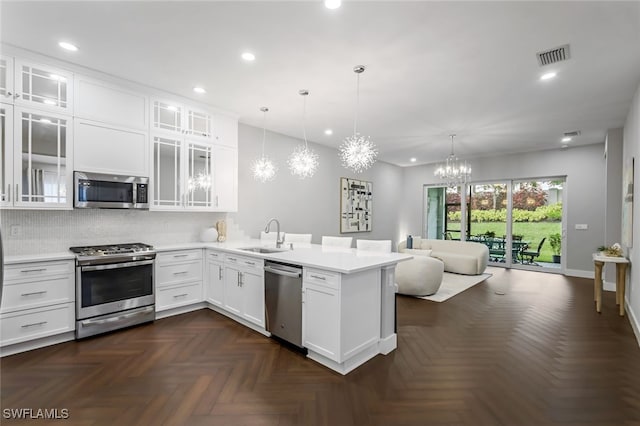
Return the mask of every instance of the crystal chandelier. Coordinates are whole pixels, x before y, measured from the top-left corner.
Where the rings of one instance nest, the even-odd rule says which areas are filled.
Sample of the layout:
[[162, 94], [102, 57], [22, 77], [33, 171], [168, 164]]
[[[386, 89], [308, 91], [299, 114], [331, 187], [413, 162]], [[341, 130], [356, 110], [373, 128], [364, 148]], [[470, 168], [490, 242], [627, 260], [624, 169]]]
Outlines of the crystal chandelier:
[[468, 181], [471, 176], [471, 166], [465, 161], [459, 161], [454, 152], [454, 140], [455, 134], [451, 134], [451, 152], [444, 162], [439, 165], [434, 172], [434, 175], [445, 181], [449, 187], [455, 187]]
[[263, 107], [259, 110], [263, 112], [263, 129], [262, 152], [262, 156], [254, 161], [252, 165], [253, 178], [263, 183], [264, 183], [273, 179], [277, 171], [277, 166], [265, 154], [266, 126], [266, 114], [268, 111], [268, 107]]
[[318, 166], [318, 155], [312, 150], [308, 146], [306, 134], [306, 96], [310, 93], [306, 90], [300, 90], [299, 93], [303, 98], [303, 127], [304, 145], [300, 144], [295, 148], [293, 153], [288, 158], [288, 165], [292, 174], [302, 179], [313, 176]]
[[339, 154], [344, 167], [350, 169], [355, 173], [359, 173], [369, 168], [375, 163], [378, 152], [375, 146], [370, 140], [369, 136], [364, 137], [359, 134], [357, 130], [357, 126], [359, 99], [359, 81], [360, 75], [366, 68], [362, 65], [358, 65], [353, 69], [357, 76], [356, 99], [356, 103], [353, 135], [346, 137], [341, 145], [339, 149]]

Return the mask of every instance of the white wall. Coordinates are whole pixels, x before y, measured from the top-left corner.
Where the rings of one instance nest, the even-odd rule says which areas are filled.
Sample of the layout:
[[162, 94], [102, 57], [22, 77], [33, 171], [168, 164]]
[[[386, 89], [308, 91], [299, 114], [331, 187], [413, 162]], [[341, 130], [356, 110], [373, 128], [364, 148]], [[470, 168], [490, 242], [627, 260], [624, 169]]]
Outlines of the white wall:
[[[605, 219], [605, 233], [603, 244], [609, 246], [615, 243], [621, 243], [622, 190], [623, 150], [623, 128], [611, 129], [607, 132], [605, 143], [606, 149], [606, 191], [604, 200], [606, 204]], [[605, 282], [615, 288], [614, 284], [616, 277], [615, 268], [605, 268]]]
[[624, 128], [623, 158], [628, 159], [632, 157], [635, 158], [634, 191], [635, 204], [633, 214], [633, 243], [635, 247], [628, 247], [628, 257], [632, 265], [628, 270], [628, 284], [626, 294], [626, 298], [628, 305], [628, 312], [637, 337], [640, 343], [640, 271], [636, 265], [640, 265], [640, 251], [638, 248], [640, 244], [640, 206], [638, 202], [639, 196], [638, 186], [640, 170], [640, 85], [635, 94], [632, 105], [626, 120]]
[[[603, 244], [604, 234], [604, 208], [605, 178], [604, 143], [582, 147], [480, 158], [470, 160], [473, 170], [473, 181], [490, 181], [494, 180], [566, 176], [565, 190], [567, 201], [565, 207], [567, 216], [565, 245], [566, 251], [566, 273], [584, 276], [593, 276], [593, 267], [591, 255], [597, 247]], [[413, 234], [421, 235], [422, 219], [423, 185], [439, 183], [433, 174], [435, 164], [406, 168], [404, 178], [403, 209], [401, 209], [399, 235]], [[585, 231], [578, 231], [574, 229], [575, 224], [588, 224], [589, 229]]]
[[257, 238], [271, 217], [279, 219], [282, 231], [294, 233], [313, 233], [312, 243], [320, 243], [322, 235], [340, 236], [339, 214], [340, 202], [340, 177], [349, 177], [373, 182], [373, 220], [371, 232], [343, 234], [358, 239], [393, 239], [397, 236], [398, 213], [401, 208], [403, 176], [402, 168], [383, 162], [377, 162], [371, 169], [360, 174], [355, 174], [342, 167], [336, 149], [312, 143], [308, 144], [319, 156], [319, 167], [314, 177], [302, 179], [292, 176], [285, 161], [296, 145], [304, 142], [299, 139], [267, 131], [266, 154], [277, 163], [279, 169], [274, 180], [266, 183], [254, 180], [251, 171], [252, 162], [262, 154], [262, 129], [240, 124], [239, 129], [239, 179], [238, 212], [229, 215], [249, 236]]

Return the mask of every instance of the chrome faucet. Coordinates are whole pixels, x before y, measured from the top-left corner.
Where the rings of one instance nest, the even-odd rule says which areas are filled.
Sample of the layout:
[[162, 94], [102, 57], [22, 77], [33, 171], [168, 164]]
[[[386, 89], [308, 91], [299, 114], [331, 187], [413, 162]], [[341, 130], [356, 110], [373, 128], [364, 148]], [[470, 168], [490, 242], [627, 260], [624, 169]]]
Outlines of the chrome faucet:
[[274, 218], [270, 219], [266, 226], [264, 232], [269, 234], [270, 230], [270, 226], [272, 222], [276, 222], [276, 233], [277, 231], [276, 240], [276, 248], [280, 248], [284, 242], [284, 241], [280, 239], [280, 225], [278, 220]]

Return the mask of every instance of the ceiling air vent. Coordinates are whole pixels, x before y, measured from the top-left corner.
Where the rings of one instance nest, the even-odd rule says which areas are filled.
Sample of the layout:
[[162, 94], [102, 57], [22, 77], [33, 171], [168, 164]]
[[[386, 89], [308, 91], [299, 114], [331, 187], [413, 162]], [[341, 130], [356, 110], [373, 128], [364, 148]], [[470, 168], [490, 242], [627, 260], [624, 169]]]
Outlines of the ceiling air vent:
[[575, 137], [580, 135], [582, 133], [578, 130], [574, 131], [566, 132], [564, 134], [565, 137]]
[[549, 50], [537, 53], [537, 59], [540, 66], [550, 65], [551, 64], [570, 59], [570, 48], [569, 44], [568, 44]]

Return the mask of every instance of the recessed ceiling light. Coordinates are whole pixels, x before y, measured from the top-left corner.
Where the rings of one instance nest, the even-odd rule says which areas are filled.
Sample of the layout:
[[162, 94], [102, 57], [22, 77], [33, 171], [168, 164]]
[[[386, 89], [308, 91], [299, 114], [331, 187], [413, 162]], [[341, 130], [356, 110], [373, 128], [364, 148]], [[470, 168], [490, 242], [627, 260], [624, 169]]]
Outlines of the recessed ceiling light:
[[78, 47], [71, 43], [63, 41], [62, 41], [58, 43], [60, 47], [66, 50], [70, 51], [74, 51], [74, 52], [78, 50]]
[[539, 78], [542, 80], [548, 80], [554, 78], [557, 74], [554, 72], [551, 72], [544, 74]]
[[417, 158], [413, 157], [411, 159], [410, 157], [410, 162], [414, 163], [415, 162], [417, 161]]
[[168, 110], [172, 111], [176, 111], [178, 110], [177, 106], [172, 105], [168, 105], [167, 108]]
[[332, 135], [333, 133], [332, 129], [327, 129], [324, 131], [325, 135]]
[[255, 60], [255, 56], [253, 53], [249, 52], [243, 52], [241, 56], [243, 60], [248, 61], [253, 61]]
[[326, 8], [331, 9], [336, 9], [340, 7], [341, 5], [341, 0], [324, 0], [324, 4]]
[[572, 140], [572, 138], [570, 137], [564, 137], [560, 140], [563, 142], [568, 142]]
[[200, 87], [195, 87], [194, 86], [193, 91], [197, 93], [202, 94], [206, 93], [206, 90], [204, 88]]

